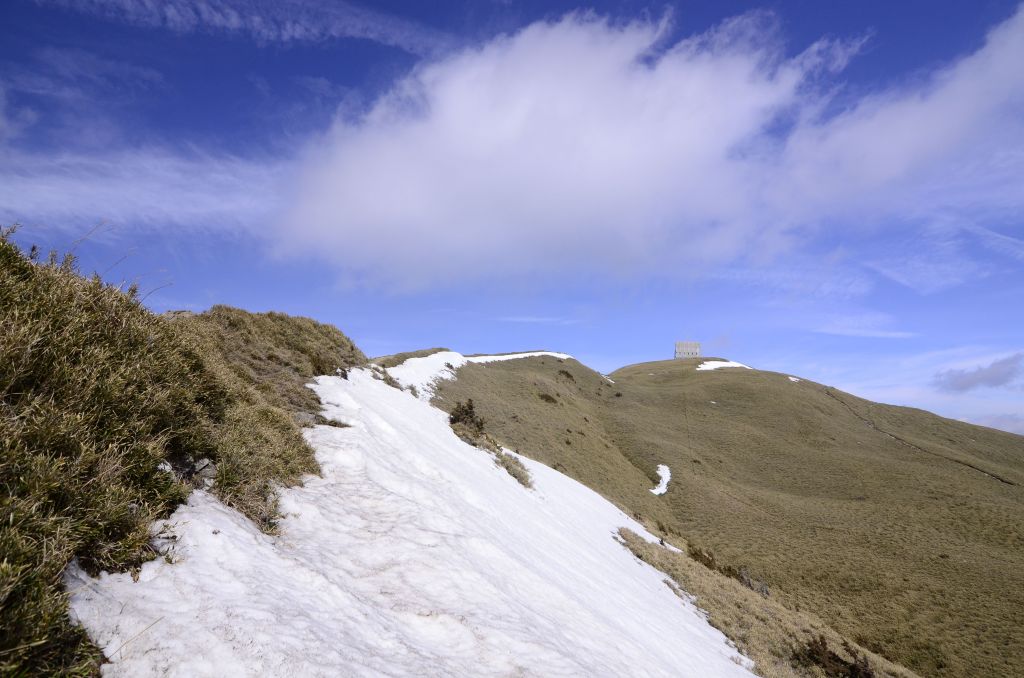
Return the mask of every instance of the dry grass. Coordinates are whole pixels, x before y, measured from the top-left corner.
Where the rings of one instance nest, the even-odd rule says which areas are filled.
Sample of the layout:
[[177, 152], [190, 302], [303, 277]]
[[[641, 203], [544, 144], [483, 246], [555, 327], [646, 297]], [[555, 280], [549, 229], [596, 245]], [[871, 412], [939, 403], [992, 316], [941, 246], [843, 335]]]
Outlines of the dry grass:
[[317, 417], [320, 402], [306, 385], [314, 376], [328, 374], [365, 362], [365, 356], [336, 328], [308, 319], [277, 313], [252, 313], [224, 306], [216, 306], [199, 315], [175, 315], [174, 325], [199, 349], [208, 368], [234, 396], [226, 412], [226, 424], [215, 429], [218, 456], [215, 490], [221, 500], [246, 514], [268, 532], [273, 531], [277, 512], [274, 485], [292, 485], [305, 474], [319, 471], [312, 450], [305, 442], [300, 431], [300, 423], [324, 423]]
[[277, 314], [251, 314], [219, 306], [200, 316], [180, 315], [173, 322], [146, 311], [131, 288], [125, 291], [78, 275], [71, 258], [37, 263], [19, 251], [4, 232], [0, 239], [0, 461], [0, 675], [88, 675], [97, 673], [101, 655], [69, 617], [61, 574], [73, 557], [89, 572], [130, 569], [151, 558], [149, 526], [154, 519], [168, 515], [202, 479], [196, 474], [198, 461], [210, 460], [217, 466], [213, 492], [271, 530], [275, 513], [267, 490], [317, 468], [291, 413], [316, 407], [315, 397], [302, 386], [308, 378], [364, 359], [337, 329]]
[[639, 558], [665, 573], [684, 591], [693, 596], [695, 605], [707, 612], [709, 622], [733, 641], [741, 652], [755, 662], [755, 672], [767, 678], [811, 677], [825, 675], [820, 666], [795, 661], [794, 655], [810, 641], [824, 637], [829, 648], [845, 660], [853, 663], [857, 658], [843, 647], [848, 646], [860, 657], [866, 657], [868, 666], [875, 676], [909, 677], [915, 674], [849, 642], [812, 613], [791, 610], [778, 601], [755, 592], [738, 581], [706, 567], [684, 553], [677, 553], [646, 541], [627, 529], [619, 532], [626, 546]]
[[[627, 511], [670, 535], [680, 535], [714, 557], [717, 563], [766, 583], [773, 598], [790, 609], [812, 611], [842, 636], [926, 676], [1024, 675], [1024, 437], [944, 419], [922, 411], [874, 404], [806, 380], [794, 384], [781, 374], [743, 369], [695, 372], [696, 361], [668, 361], [631, 366], [611, 374], [615, 386], [574, 360], [530, 359], [463, 366], [456, 381], [441, 382], [435, 402], [444, 408], [471, 397], [495, 439], [587, 484]], [[656, 465], [668, 464], [673, 471], [668, 493], [659, 498], [647, 491], [657, 483]]]
[[523, 465], [521, 461], [513, 455], [499, 450], [494, 453], [494, 459], [496, 464], [501, 467], [522, 485], [528, 489], [533, 487], [532, 479], [528, 469]]
[[189, 487], [179, 474], [159, 471], [156, 466], [166, 460], [185, 477], [195, 459], [217, 455], [212, 429], [224, 421], [229, 394], [205, 368], [199, 353], [181, 344], [168, 324], [144, 310], [134, 294], [77, 276], [72, 259], [34, 264], [3, 236], [0, 245], [0, 433], [0, 674], [85, 675], [96, 671], [100, 657], [81, 630], [70, 623], [61, 577], [68, 562], [75, 557], [89, 572], [132, 567], [151, 557], [148, 528], [153, 519], [165, 515], [186, 496]]
[[382, 381], [387, 385], [398, 390], [404, 390], [401, 385], [386, 369], [375, 363], [371, 363], [368, 368], [373, 378], [377, 380]]

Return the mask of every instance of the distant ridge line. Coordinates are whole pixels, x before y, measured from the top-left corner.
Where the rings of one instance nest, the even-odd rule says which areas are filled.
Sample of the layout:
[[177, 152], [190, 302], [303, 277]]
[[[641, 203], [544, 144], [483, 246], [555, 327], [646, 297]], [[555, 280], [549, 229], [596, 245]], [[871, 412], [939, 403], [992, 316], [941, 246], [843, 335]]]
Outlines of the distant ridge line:
[[864, 422], [874, 429], [907, 446], [924, 453], [962, 465], [1011, 486], [1017, 486], [1017, 483], [992, 472], [985, 470], [967, 462], [953, 458], [928, 450], [876, 426], [874, 422], [856, 411], [847, 403], [836, 395], [829, 387], [824, 388], [826, 394], [841, 404], [856, 417]]

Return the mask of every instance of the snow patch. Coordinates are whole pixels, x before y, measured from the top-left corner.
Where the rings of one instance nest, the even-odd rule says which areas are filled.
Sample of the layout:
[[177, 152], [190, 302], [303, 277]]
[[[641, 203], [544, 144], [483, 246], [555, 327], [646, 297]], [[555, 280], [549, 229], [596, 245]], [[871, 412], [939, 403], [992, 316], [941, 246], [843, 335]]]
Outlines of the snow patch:
[[734, 361], [705, 361], [696, 367], [696, 371], [704, 371], [725, 368], [738, 368], [753, 369], [748, 366]]
[[468, 362], [479, 363], [484, 363], [534, 357], [553, 357], [561, 360], [572, 359], [572, 356], [568, 354], [542, 351], [532, 352], [489, 355], [473, 356], [465, 358]]
[[668, 484], [671, 478], [671, 473], [670, 468], [666, 465], [658, 465], [657, 470], [660, 480], [659, 484], [654, 488], [649, 491], [656, 495], [662, 495], [666, 493]]
[[544, 351], [467, 357], [455, 351], [441, 351], [428, 356], [411, 358], [397, 366], [388, 369], [389, 373], [404, 387], [415, 386], [421, 400], [428, 402], [434, 395], [437, 381], [455, 378], [455, 371], [467, 363], [484, 363], [543, 356], [564, 360], [573, 358], [568, 354]]
[[452, 351], [441, 351], [427, 356], [408, 359], [399, 365], [388, 369], [388, 373], [393, 377], [404, 387], [414, 386], [417, 390], [420, 399], [428, 402], [433, 397], [436, 381], [455, 378], [455, 370], [467, 363], [467, 358], [460, 353]]
[[801, 381], [801, 379], [792, 376], [788, 376], [788, 379], [792, 382], [797, 383]]
[[[749, 676], [749, 665], [695, 607], [675, 595], [664, 583], [665, 577], [615, 542], [618, 528], [625, 527], [654, 542], [654, 536], [594, 492], [542, 464], [519, 456], [532, 475], [535, 490], [527, 491], [481, 451], [459, 440], [449, 427], [445, 413], [372, 377], [368, 370], [351, 370], [348, 377], [319, 377], [315, 384], [325, 416], [351, 422], [349, 429], [318, 425], [303, 432], [315, 451], [323, 474], [280, 492], [280, 535], [269, 536], [206, 492], [197, 491], [171, 517], [154, 525], [166, 557], [143, 564], [136, 583], [128, 573], [90, 576], [74, 565], [65, 573], [72, 613], [106, 654], [105, 676], [300, 675], [304, 676], [539, 675]], [[437, 377], [418, 370], [423, 385]], [[452, 354], [433, 359], [443, 367]]]

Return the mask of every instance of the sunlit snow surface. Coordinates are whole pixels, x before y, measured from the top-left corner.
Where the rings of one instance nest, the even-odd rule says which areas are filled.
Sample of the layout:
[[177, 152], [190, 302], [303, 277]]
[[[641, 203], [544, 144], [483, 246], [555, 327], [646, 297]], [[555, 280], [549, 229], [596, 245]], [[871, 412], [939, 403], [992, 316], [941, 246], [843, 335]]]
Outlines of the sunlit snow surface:
[[659, 484], [654, 488], [649, 491], [656, 495], [663, 495], [667, 490], [668, 484], [671, 478], [671, 469], [666, 465], [658, 465], [657, 470], [660, 480]]
[[704, 371], [725, 368], [738, 368], [753, 369], [748, 366], [734, 361], [705, 361], [696, 367], [696, 371]]
[[536, 488], [527, 491], [483, 452], [455, 438], [442, 412], [358, 369], [348, 379], [321, 376], [314, 387], [325, 405], [324, 415], [352, 424], [350, 428], [319, 426], [305, 432], [321, 465], [323, 477], [309, 477], [303, 486], [282, 491], [280, 537], [265, 536], [241, 515], [199, 490], [163, 526], [177, 537], [168, 553], [173, 565], [161, 558], [143, 565], [137, 584], [128, 573], [91, 578], [73, 566], [66, 576], [73, 612], [112, 661], [103, 668], [105, 676], [478, 676], [495, 675], [586, 676], [749, 676], [745, 663], [694, 607], [673, 593], [656, 570], [634, 558], [613, 536], [620, 525], [645, 534], [641, 527], [590, 490], [543, 465], [524, 458]]

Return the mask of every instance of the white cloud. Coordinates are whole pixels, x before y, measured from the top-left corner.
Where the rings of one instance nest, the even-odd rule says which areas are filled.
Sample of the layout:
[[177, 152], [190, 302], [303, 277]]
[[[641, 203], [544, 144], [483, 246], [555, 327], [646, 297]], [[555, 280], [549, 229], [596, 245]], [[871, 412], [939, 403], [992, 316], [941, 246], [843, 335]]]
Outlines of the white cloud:
[[[309, 142], [300, 160], [227, 157], [165, 146], [48, 157], [12, 153], [0, 172], [0, 219], [118, 221], [138, 227], [246, 228], [267, 236], [278, 251], [312, 252], [329, 260], [355, 282], [411, 288], [496, 280], [535, 285], [557, 276], [579, 280], [696, 276], [725, 263], [723, 275], [818, 296], [863, 297], [872, 285], [856, 268], [857, 229], [906, 229], [908, 224], [981, 224], [1024, 210], [1024, 116], [1024, 10], [994, 29], [981, 49], [920, 80], [861, 97], [838, 114], [821, 117], [830, 93], [842, 88], [840, 71], [862, 42], [822, 41], [789, 58], [770, 14], [754, 13], [731, 20], [706, 33], [668, 45], [661, 22], [614, 23], [588, 14], [568, 15], [420, 65], [359, 117], [338, 118], [328, 133]], [[245, 30], [262, 9], [283, 17], [293, 5], [230, 4], [183, 0], [157, 5], [136, 0], [66, 0], [80, 9], [187, 30]], [[913, 245], [913, 256], [880, 257], [866, 262], [892, 279], [924, 292], [983, 272], [961, 257], [957, 239], [937, 235], [929, 247]], [[800, 269], [771, 266], [776, 256], [838, 231], [851, 245], [841, 271], [828, 261]]]
[[181, 33], [201, 31], [243, 35], [264, 42], [320, 41], [333, 38], [362, 38], [397, 47], [412, 53], [422, 55], [435, 53], [450, 44], [450, 39], [441, 32], [403, 19], [339, 0], [161, 0], [157, 2], [150, 0], [36, 0], [41, 3], [66, 7], [86, 13], [143, 26], [164, 28]]
[[819, 118], [827, 92], [836, 89], [835, 71], [849, 60], [858, 43], [820, 42], [787, 59], [769, 18], [759, 13], [732, 19], [710, 32], [664, 47], [658, 24], [637, 22], [621, 25], [580, 13], [539, 25], [419, 67], [378, 101], [361, 121], [339, 120], [308, 163], [303, 193], [287, 224], [288, 239], [298, 247], [313, 243], [355, 278], [407, 287], [485, 278], [584, 273], [610, 276], [687, 271], [738, 258], [767, 259], [825, 225], [848, 230], [856, 220], [868, 229], [895, 219], [928, 222], [968, 211], [973, 216], [1024, 208], [1024, 195], [1010, 179], [1024, 174], [1024, 154], [1004, 151], [1024, 149], [1024, 124], [1018, 112], [1024, 93], [1024, 11], [991, 32], [981, 49], [918, 83], [867, 95], [836, 116]]

